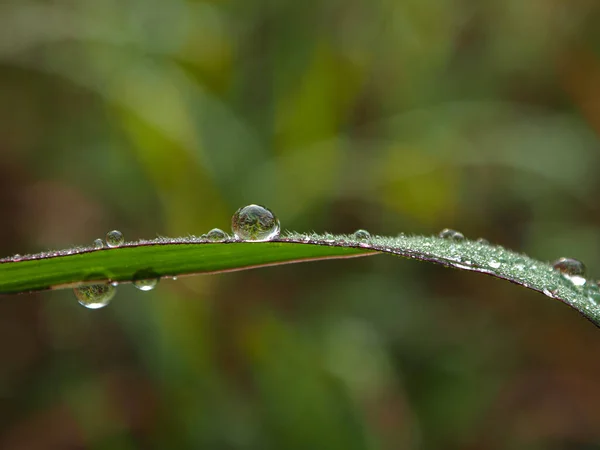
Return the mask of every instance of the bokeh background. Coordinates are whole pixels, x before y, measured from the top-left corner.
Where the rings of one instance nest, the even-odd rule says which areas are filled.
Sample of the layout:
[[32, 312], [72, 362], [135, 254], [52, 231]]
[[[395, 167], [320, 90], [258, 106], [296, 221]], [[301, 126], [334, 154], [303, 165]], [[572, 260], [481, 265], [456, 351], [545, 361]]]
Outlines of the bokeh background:
[[[265, 204], [278, 214], [284, 229], [346, 233], [362, 227], [376, 234], [433, 234], [448, 226], [548, 261], [566, 255], [584, 260], [591, 275], [600, 277], [600, 4], [594, 0], [187, 0], [2, 0], [0, 14], [0, 256], [88, 244], [115, 227], [129, 240], [203, 233], [214, 227], [228, 228], [232, 212], [247, 203]], [[71, 291], [0, 297], [0, 449], [9, 449], [501, 449], [600, 449], [600, 330], [561, 303], [490, 277], [387, 256], [295, 265], [162, 282], [148, 294], [123, 285], [109, 307], [94, 311], [79, 307]]]

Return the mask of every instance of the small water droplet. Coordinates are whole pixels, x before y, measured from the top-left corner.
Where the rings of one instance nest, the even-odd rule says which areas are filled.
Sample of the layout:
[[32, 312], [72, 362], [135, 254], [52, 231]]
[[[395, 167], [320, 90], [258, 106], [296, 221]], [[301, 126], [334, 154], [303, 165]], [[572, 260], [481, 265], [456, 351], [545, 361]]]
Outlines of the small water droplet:
[[558, 293], [558, 289], [554, 288], [544, 288], [543, 291], [543, 293], [547, 296], [551, 298], [556, 298], [556, 297]]
[[16, 254], [12, 257], [13, 261], [18, 261], [22, 259], [22, 255], [18, 254]]
[[369, 232], [365, 230], [361, 229], [354, 231], [353, 236], [354, 239], [359, 240], [366, 240], [370, 239], [371, 236]]
[[134, 274], [133, 279], [133, 285], [138, 289], [142, 291], [149, 291], [155, 288], [158, 283], [160, 278], [158, 274], [150, 268], [148, 268], [139, 270]]
[[109, 231], [106, 235], [106, 244], [110, 247], [112, 248], [117, 247], [123, 244], [124, 242], [124, 237], [122, 233], [120, 231], [116, 230], [111, 230], [113, 231]]
[[99, 239], [95, 239], [93, 243], [95, 249], [100, 249], [104, 248], [104, 242], [102, 239], [98, 238]]
[[487, 239], [483, 238], [479, 238], [475, 241], [478, 243], [484, 245], [489, 245], [490, 243]]
[[273, 212], [267, 208], [259, 205], [252, 204], [244, 207], [237, 210], [232, 217], [232, 231], [237, 239], [249, 241], [267, 241], [275, 239], [280, 235], [280, 222]]
[[213, 242], [219, 242], [223, 241], [227, 239], [227, 234], [222, 230], [218, 228], [215, 228], [211, 230], [206, 234], [206, 239]]
[[74, 288], [74, 293], [79, 303], [83, 306], [90, 309], [98, 309], [107, 305], [113, 298], [116, 292], [116, 288], [110, 284], [104, 282], [103, 284], [87, 285]]
[[116, 281], [113, 281], [110, 283], [113, 287], [116, 287], [120, 284]]
[[142, 291], [148, 291], [152, 290], [157, 286], [159, 279], [157, 278], [153, 278], [149, 279], [145, 279], [135, 280], [133, 281], [133, 285], [138, 289]]
[[458, 231], [446, 228], [439, 233], [439, 237], [446, 239], [450, 239], [460, 241], [460, 240], [464, 240], [464, 235]]
[[178, 277], [177, 276], [173, 276], [172, 279], [173, 281], [177, 281]]
[[497, 269], [501, 267], [501, 263], [498, 261], [494, 260], [490, 260], [488, 264], [489, 264], [489, 266], [495, 269]]
[[576, 259], [570, 258], [560, 258], [552, 264], [553, 268], [563, 273], [565, 276], [570, 277], [577, 276], [582, 277], [585, 275], [586, 269], [585, 265], [580, 261]]

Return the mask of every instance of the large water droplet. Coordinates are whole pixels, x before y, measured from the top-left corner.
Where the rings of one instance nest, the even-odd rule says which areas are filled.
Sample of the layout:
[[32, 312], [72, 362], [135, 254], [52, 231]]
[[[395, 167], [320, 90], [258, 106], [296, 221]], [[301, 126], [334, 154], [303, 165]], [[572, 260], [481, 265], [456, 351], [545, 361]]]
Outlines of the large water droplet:
[[357, 230], [353, 233], [353, 238], [357, 240], [361, 240], [362, 241], [370, 239], [371, 236], [369, 232], [365, 230], [361, 229]]
[[99, 239], [95, 239], [93, 243], [95, 249], [100, 249], [104, 248], [104, 242], [102, 239], [98, 238]]
[[445, 228], [439, 233], [439, 237], [447, 239], [458, 240], [456, 241], [463, 240], [464, 240], [464, 235], [456, 230]]
[[222, 230], [218, 228], [215, 228], [211, 230], [206, 234], [206, 239], [213, 242], [219, 242], [223, 241], [227, 239], [227, 234]]
[[113, 298], [116, 292], [116, 288], [110, 284], [104, 282], [103, 284], [87, 285], [74, 288], [74, 293], [79, 303], [83, 306], [90, 309], [98, 309], [107, 305]]
[[113, 248], [122, 245], [124, 242], [124, 237], [122, 233], [120, 231], [116, 230], [111, 230], [113, 231], [109, 231], [106, 235], [106, 243], [108, 246]]
[[238, 209], [232, 217], [232, 230], [237, 239], [253, 241], [267, 241], [278, 238], [280, 231], [280, 223], [277, 217], [269, 209], [258, 205], [252, 204]]
[[586, 271], [585, 265], [580, 261], [576, 259], [570, 258], [560, 258], [552, 264], [553, 268], [561, 272], [565, 275], [569, 277], [576, 276], [584, 276]]

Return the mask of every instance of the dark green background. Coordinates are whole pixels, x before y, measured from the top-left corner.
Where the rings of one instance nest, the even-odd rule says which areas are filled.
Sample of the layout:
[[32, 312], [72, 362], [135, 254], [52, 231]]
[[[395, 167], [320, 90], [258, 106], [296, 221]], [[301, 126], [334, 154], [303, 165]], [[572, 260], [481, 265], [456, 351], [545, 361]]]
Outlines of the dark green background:
[[[600, 6], [591, 0], [257, 0], [188, 1], [174, 0], [4, 0], [0, 12], [0, 256], [88, 244], [116, 227], [129, 239], [200, 234], [214, 227], [228, 228], [231, 214], [245, 203], [265, 204], [278, 214], [284, 229], [347, 233], [363, 227], [376, 234], [433, 234], [448, 226], [548, 261], [566, 255], [584, 260], [593, 276], [600, 276], [600, 139]], [[558, 301], [488, 277], [384, 256], [165, 281], [148, 294], [123, 285], [110, 306], [97, 312], [81, 308], [69, 291], [0, 297], [0, 448], [15, 449], [585, 449], [600, 448], [600, 330]]]

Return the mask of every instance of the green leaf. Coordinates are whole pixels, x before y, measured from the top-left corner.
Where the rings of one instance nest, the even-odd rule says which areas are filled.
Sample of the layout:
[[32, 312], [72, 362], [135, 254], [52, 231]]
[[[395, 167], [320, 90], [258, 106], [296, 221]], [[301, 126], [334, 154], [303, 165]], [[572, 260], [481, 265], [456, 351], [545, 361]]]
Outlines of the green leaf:
[[452, 267], [483, 273], [512, 282], [559, 300], [574, 308], [600, 328], [600, 290], [596, 282], [579, 277], [569, 277], [554, 269], [551, 265], [501, 247], [476, 241], [451, 239], [434, 236], [406, 236], [390, 237], [374, 236], [360, 240], [348, 235], [325, 235], [289, 233], [284, 237], [266, 242], [245, 242], [232, 240], [216, 243], [194, 237], [170, 239], [166, 238], [128, 243], [116, 248], [79, 248], [4, 259], [0, 259], [0, 293], [7, 294], [72, 287], [84, 284], [112, 282], [131, 282], [138, 279], [225, 272], [281, 264], [337, 258], [347, 258], [385, 253], [432, 262]]

